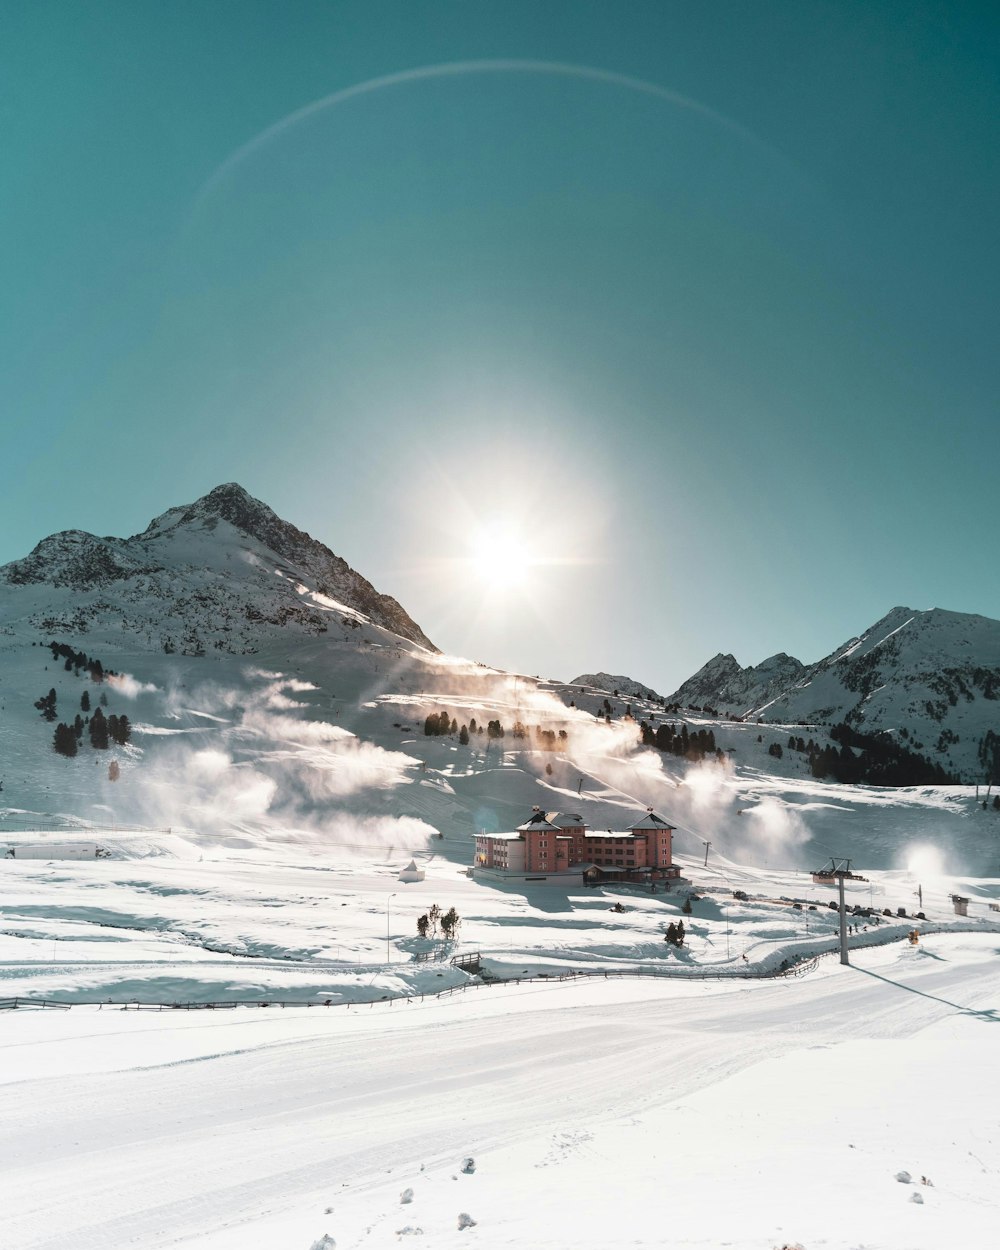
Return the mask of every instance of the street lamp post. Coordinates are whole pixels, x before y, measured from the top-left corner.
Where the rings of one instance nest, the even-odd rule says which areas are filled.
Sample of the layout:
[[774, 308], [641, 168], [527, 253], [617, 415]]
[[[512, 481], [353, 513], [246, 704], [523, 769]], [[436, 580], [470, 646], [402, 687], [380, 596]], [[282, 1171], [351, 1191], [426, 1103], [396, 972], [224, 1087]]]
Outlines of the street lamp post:
[[388, 896], [386, 905], [387, 927], [387, 934], [386, 938], [387, 950], [387, 964], [391, 963], [390, 934], [390, 902], [392, 898], [396, 896], [395, 892]]

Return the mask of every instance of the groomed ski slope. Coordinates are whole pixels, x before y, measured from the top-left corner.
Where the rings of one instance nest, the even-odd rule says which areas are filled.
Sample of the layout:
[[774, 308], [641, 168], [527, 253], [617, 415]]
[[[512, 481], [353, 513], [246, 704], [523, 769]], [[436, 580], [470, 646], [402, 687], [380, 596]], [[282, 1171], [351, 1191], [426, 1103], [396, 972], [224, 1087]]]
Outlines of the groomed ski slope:
[[[91, 1007], [5, 1014], [0, 1049], [0, 1156], [3, 1160], [2, 1244], [10, 1250], [107, 1250], [130, 1246], [218, 1250], [278, 1250], [485, 1247], [615, 1250], [627, 1247], [840, 1250], [926, 1250], [994, 1245], [1000, 1210], [996, 1053], [1000, 1007], [1000, 938], [987, 932], [929, 936], [917, 951], [901, 944], [854, 952], [850, 969], [827, 957], [811, 975], [777, 981], [718, 983], [596, 981], [484, 987], [446, 998], [334, 1008], [155, 1013]], [[477, 1223], [459, 1231], [463, 1212]]]

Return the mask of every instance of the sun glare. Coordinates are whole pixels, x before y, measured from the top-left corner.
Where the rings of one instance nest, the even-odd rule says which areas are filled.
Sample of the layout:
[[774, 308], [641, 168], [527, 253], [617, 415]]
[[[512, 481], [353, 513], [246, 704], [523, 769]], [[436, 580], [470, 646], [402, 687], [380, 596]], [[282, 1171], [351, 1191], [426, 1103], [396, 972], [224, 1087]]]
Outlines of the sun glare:
[[501, 590], [518, 588], [524, 585], [535, 559], [529, 543], [523, 536], [511, 530], [494, 528], [481, 530], [473, 540], [470, 559], [475, 576], [486, 587]]

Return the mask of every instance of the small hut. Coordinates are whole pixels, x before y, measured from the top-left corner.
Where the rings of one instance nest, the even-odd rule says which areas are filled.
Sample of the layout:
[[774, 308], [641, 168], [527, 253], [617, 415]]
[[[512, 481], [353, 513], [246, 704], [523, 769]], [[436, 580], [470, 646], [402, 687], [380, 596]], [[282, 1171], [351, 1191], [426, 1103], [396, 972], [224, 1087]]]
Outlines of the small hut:
[[425, 870], [417, 867], [415, 860], [411, 859], [408, 865], [399, 873], [398, 878], [399, 882], [412, 882], [423, 881], [425, 878]]

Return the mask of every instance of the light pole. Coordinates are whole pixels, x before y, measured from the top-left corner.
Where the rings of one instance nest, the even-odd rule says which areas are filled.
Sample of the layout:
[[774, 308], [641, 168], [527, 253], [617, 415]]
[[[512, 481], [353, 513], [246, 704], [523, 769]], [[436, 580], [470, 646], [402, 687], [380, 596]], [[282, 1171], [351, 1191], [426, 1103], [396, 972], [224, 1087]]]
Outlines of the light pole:
[[391, 963], [390, 934], [390, 902], [392, 898], [396, 896], [395, 892], [388, 895], [386, 906], [387, 928], [386, 944], [387, 946], [387, 964]]

